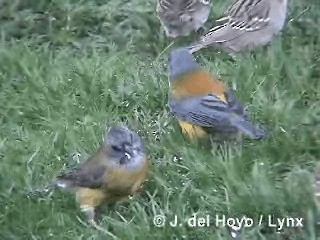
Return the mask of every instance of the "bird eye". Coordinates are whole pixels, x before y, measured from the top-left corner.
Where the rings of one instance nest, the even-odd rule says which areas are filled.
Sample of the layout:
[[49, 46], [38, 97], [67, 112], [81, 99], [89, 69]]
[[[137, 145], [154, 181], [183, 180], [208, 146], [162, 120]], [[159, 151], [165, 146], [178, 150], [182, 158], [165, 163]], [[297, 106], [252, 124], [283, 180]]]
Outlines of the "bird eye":
[[115, 145], [111, 145], [111, 148], [115, 151], [119, 151], [120, 153], [121, 149], [120, 147]]

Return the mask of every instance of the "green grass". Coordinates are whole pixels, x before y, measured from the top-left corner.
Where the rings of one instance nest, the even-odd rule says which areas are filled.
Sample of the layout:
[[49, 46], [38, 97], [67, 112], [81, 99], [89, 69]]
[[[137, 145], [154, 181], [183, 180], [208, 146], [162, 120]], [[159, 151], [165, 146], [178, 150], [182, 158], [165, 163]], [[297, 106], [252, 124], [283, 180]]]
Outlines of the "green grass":
[[[242, 145], [225, 144], [220, 147], [210, 147], [191, 142], [183, 137], [177, 124], [167, 108], [168, 76], [166, 59], [171, 41], [165, 37], [155, 13], [155, 0], [115, 1], [70, 1], [54, 0], [50, 1], [16, 0], [12, 1], [1, 1], [0, 20], [1, 41], [0, 50], [0, 239], [113, 239], [108, 232], [120, 239], [229, 239], [225, 228], [213, 226], [215, 214], [241, 218], [245, 215], [255, 220], [253, 227], [243, 229], [244, 239], [320, 239], [319, 227], [314, 224], [315, 212], [312, 189], [313, 168], [320, 159], [320, 29], [319, 0], [300, 1], [292, 0], [287, 25], [282, 36], [275, 39], [271, 46], [256, 49], [253, 53], [244, 53], [234, 61], [226, 54], [210, 49], [202, 51], [197, 55], [198, 61], [212, 72], [221, 76], [228, 85], [236, 89], [237, 97], [248, 107], [255, 122], [264, 124], [271, 133], [267, 140], [255, 141], [245, 140]], [[57, 190], [46, 196], [27, 197], [25, 191], [44, 185], [60, 173], [82, 161], [98, 147], [102, 140], [107, 124], [125, 122], [140, 133], [144, 140], [153, 166], [153, 171], [142, 193], [130, 200], [106, 208], [100, 231], [86, 226], [77, 219], [85, 219], [74, 200], [74, 194]], [[211, 216], [211, 226], [202, 228], [170, 227], [156, 228], [153, 223], [154, 216], [161, 214], [171, 220], [175, 214], [180, 219], [187, 219], [194, 214]], [[258, 217], [271, 215], [278, 217], [294, 216], [304, 218], [304, 228], [286, 228], [279, 234], [265, 223], [258, 227]], [[227, 4], [217, 1], [211, 20], [221, 13]], [[193, 36], [176, 42], [175, 46], [195, 40]], [[210, 27], [210, 19], [206, 26]]]

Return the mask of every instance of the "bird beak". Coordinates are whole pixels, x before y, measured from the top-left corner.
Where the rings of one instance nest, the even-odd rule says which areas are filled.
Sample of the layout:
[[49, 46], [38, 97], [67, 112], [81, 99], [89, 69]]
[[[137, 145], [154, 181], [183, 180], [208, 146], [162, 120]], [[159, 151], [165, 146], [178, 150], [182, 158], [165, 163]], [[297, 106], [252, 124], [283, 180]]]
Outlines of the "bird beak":
[[128, 161], [129, 160], [131, 159], [133, 155], [132, 148], [130, 145], [126, 145], [128, 146], [125, 146], [124, 150], [124, 154]]
[[125, 164], [131, 160], [132, 156], [133, 155], [129, 153], [131, 152], [126, 149], [124, 153], [124, 156], [121, 158], [120, 163], [121, 165]]
[[125, 146], [124, 151], [124, 156], [122, 158], [120, 162], [120, 164], [124, 164], [130, 161], [133, 155], [132, 151], [130, 146]]

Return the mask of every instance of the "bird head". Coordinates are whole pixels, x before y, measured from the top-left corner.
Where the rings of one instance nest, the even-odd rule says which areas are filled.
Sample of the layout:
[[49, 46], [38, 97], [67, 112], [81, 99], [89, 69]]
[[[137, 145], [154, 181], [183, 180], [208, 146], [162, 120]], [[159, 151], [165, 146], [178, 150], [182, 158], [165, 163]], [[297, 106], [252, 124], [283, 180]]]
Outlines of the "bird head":
[[201, 68], [200, 67], [198, 63], [197, 63], [188, 49], [184, 48], [178, 48], [180, 49], [176, 49], [172, 50], [169, 56], [168, 60], [170, 81], [173, 81], [182, 75], [196, 70]]
[[116, 126], [112, 126], [107, 133], [105, 137], [104, 146], [110, 155], [110, 160], [117, 165], [125, 165], [129, 167], [139, 166], [144, 158], [144, 145], [141, 139], [138, 134], [130, 130], [127, 126], [123, 125], [118, 125]]

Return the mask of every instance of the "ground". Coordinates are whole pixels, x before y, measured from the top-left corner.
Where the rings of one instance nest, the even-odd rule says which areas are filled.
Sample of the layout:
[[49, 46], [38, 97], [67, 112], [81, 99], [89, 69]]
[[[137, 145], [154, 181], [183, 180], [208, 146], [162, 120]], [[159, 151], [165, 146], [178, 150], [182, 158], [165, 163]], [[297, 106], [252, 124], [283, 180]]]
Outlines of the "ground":
[[[216, 225], [216, 217], [241, 218], [245, 216], [254, 220], [253, 225], [243, 229], [244, 239], [320, 239], [320, 233], [315, 224], [316, 215], [312, 189], [313, 172], [320, 156], [320, 38], [319, 0], [291, 0], [285, 30], [270, 45], [234, 57], [211, 48], [195, 54], [199, 63], [224, 80], [235, 92], [240, 101], [247, 107], [254, 122], [260, 123], [269, 130], [268, 139], [257, 141], [246, 139], [240, 144], [226, 143], [221, 146], [192, 142], [182, 136], [178, 125], [167, 107], [168, 85], [167, 55], [170, 49], [192, 42], [204, 30], [183, 39], [173, 40], [166, 38], [155, 13], [155, 0], [116, 1], [98, 0], [87, 1], [63, 0], [42, 1], [28, 0], [0, 1], [0, 28], [1, 32], [0, 53], [0, 239], [212, 239], [216, 240], [229, 239], [226, 228]], [[125, 122], [143, 137], [152, 165], [152, 172], [141, 193], [129, 200], [106, 207], [100, 230], [88, 228], [72, 193], [56, 190], [46, 194], [28, 195], [28, 191], [49, 183], [55, 176], [82, 161], [94, 151], [102, 141], [107, 124]], [[278, 232], [268, 221], [268, 215], [272, 215], [273, 219], [286, 217], [303, 218], [303, 227], [286, 227]], [[210, 19], [205, 25], [206, 30], [230, 2], [216, 0]], [[196, 214], [197, 218], [209, 216], [209, 226], [191, 228], [184, 221]], [[166, 217], [165, 226], [157, 228], [152, 221], [158, 215]], [[182, 226], [172, 227], [167, 223], [176, 216], [183, 222]], [[263, 223], [259, 226], [260, 217]]]

